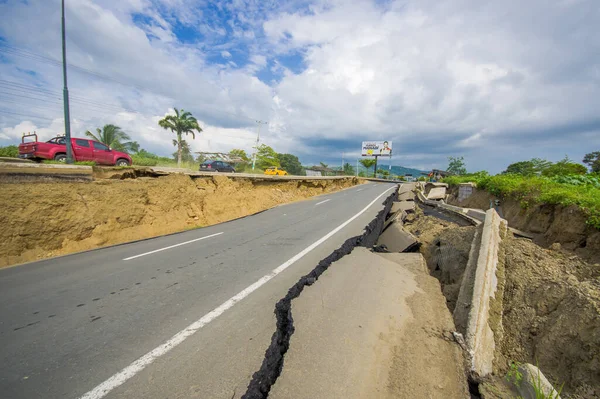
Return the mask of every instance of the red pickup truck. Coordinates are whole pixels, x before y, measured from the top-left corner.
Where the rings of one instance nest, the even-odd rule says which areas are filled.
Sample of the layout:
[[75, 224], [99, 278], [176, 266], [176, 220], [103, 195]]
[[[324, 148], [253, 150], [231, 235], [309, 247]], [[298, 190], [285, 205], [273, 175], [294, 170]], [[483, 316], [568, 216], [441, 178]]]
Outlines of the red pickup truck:
[[[91, 161], [95, 162], [99, 165], [107, 165], [128, 166], [132, 164], [132, 158], [126, 153], [113, 150], [105, 144], [93, 140], [77, 138], [71, 138], [73, 157], [75, 161]], [[36, 134], [23, 135], [22, 142], [19, 146], [19, 158], [39, 161], [44, 160], [54, 160], [64, 162], [66, 161], [66, 138], [63, 136], [57, 136], [46, 142], [39, 142]], [[34, 137], [36, 141], [30, 142], [25, 142], [25, 137]]]

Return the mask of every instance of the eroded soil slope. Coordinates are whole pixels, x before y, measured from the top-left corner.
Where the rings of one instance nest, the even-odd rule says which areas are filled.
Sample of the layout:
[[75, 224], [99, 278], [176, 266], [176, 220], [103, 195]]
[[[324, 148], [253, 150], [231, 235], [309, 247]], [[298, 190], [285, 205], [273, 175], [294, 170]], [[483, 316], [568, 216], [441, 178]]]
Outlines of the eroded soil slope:
[[[563, 398], [583, 399], [600, 397], [600, 265], [578, 255], [556, 243], [547, 250], [526, 239], [515, 238], [510, 234], [504, 241], [505, 255], [505, 281], [502, 305], [502, 333], [497, 345], [495, 374], [486, 388], [485, 398], [509, 398], [514, 396], [497, 393], [505, 385], [509, 362], [531, 363], [539, 366], [545, 375], [558, 387], [564, 383]], [[417, 236], [422, 244], [420, 250], [426, 258], [431, 274], [439, 279], [449, 308], [453, 310], [461, 279], [467, 262], [475, 227], [461, 227], [453, 223], [423, 214], [418, 208], [414, 219], [404, 227]]]
[[221, 176], [193, 179], [184, 175], [170, 175], [158, 178], [143, 178], [127, 180], [103, 180], [86, 183], [25, 183], [0, 185], [0, 267], [73, 252], [176, 232], [192, 228], [219, 223], [265, 210], [274, 206], [338, 190], [358, 184], [358, 180], [354, 178], [339, 180], [298, 180], [286, 182], [254, 182], [248, 179], [231, 179]]
[[550, 250], [544, 249], [525, 239], [508, 238], [506, 245], [506, 282], [503, 303], [503, 338], [500, 344], [500, 350], [505, 362], [514, 361], [538, 364], [549, 379], [559, 386], [564, 383], [564, 393], [570, 398], [600, 398], [600, 265], [586, 262], [576, 255], [560, 250], [557, 246]]

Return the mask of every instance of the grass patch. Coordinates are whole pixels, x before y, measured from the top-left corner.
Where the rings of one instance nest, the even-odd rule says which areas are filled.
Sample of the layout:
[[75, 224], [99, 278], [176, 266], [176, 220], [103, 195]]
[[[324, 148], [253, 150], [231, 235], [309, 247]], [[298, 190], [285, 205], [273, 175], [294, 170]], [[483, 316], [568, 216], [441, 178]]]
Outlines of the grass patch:
[[[73, 165], [86, 166], [95, 166], [97, 165], [96, 162], [92, 161], [80, 161], [76, 162], [73, 162]], [[52, 160], [43, 160], [42, 163], [45, 164], [58, 164], [65, 165], [66, 163], [64, 162]]]
[[566, 206], [575, 205], [581, 209], [587, 216], [587, 224], [600, 230], [600, 187], [597, 175], [587, 175], [580, 178], [575, 176], [547, 177], [538, 176], [530, 177], [513, 174], [504, 174], [491, 176], [484, 172], [460, 176], [451, 176], [442, 180], [452, 186], [467, 182], [475, 182], [478, 188], [483, 189], [496, 196], [510, 198], [518, 200], [523, 208], [538, 204], [550, 204]]

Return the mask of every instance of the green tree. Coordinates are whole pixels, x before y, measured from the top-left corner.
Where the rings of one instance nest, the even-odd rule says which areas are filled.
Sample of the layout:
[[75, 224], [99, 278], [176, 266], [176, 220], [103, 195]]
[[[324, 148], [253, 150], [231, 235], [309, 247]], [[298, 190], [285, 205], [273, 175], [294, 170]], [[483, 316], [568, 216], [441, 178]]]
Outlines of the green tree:
[[10, 145], [5, 147], [0, 147], [0, 157], [6, 157], [17, 158], [19, 154], [18, 146], [14, 145]]
[[583, 163], [587, 164], [593, 173], [594, 172], [600, 172], [600, 151], [596, 151], [587, 154], [584, 156]]
[[258, 145], [256, 156], [256, 162], [257, 166], [261, 169], [266, 169], [266, 168], [275, 166], [279, 167], [280, 165], [277, 157], [277, 153], [271, 147], [264, 144]]
[[250, 161], [250, 159], [245, 150], [239, 149], [233, 149], [229, 152], [229, 156], [233, 158], [237, 158], [241, 159], [241, 162], [236, 162], [235, 166], [234, 166], [237, 172], [244, 172], [249, 165]]
[[132, 153], [138, 153], [140, 150], [140, 144], [136, 141], [132, 141], [129, 146]]
[[449, 163], [449, 167], [448, 165], [447, 171], [456, 175], [463, 175], [467, 173], [466, 167], [465, 166], [464, 157], [448, 157]]
[[[178, 161], [180, 155], [180, 160], [187, 163], [193, 163], [194, 161], [194, 157], [189, 146], [189, 145], [185, 139], [182, 139], [180, 144], [181, 146], [181, 152], [176, 151], [172, 155], [174, 160]], [[177, 140], [173, 139], [173, 145], [176, 146], [178, 145]], [[180, 166], [180, 162], [178, 162], [178, 167]]]
[[510, 173], [515, 174], [526, 176], [532, 176], [536, 174], [535, 165], [532, 161], [519, 161], [521, 162], [511, 163], [503, 173], [506, 174]]
[[199, 154], [196, 158], [196, 162], [200, 164], [204, 163], [204, 162], [209, 159], [203, 154]]
[[345, 163], [343, 167], [343, 171], [345, 175], [347, 175], [352, 176], [356, 174], [356, 171], [354, 167], [349, 163]]
[[554, 176], [577, 175], [585, 175], [587, 172], [587, 168], [583, 165], [576, 163], [572, 162], [566, 155], [565, 158], [542, 171], [542, 176]]
[[98, 128], [96, 130], [96, 134], [89, 131], [85, 131], [85, 135], [90, 138], [105, 144], [115, 150], [127, 152], [134, 152], [139, 149], [139, 144], [136, 142], [130, 142], [131, 139], [129, 135], [122, 131], [121, 127], [111, 124], [106, 124], [102, 129]]
[[368, 174], [368, 169], [374, 166], [376, 162], [376, 160], [374, 159], [362, 159], [359, 161], [367, 170], [367, 176]]
[[320, 162], [320, 166], [324, 168], [328, 168], [328, 164], [322, 163], [324, 162]]
[[504, 172], [504, 174], [509, 173], [517, 174], [525, 176], [531, 176], [540, 175], [544, 173], [547, 169], [553, 166], [552, 162], [539, 158], [534, 158], [528, 161], [522, 161], [510, 164]]
[[298, 157], [292, 154], [281, 154], [277, 154], [277, 158], [282, 168], [290, 174], [295, 175], [303, 175], [303, 169]]
[[195, 137], [194, 130], [201, 134], [202, 129], [199, 125], [197, 120], [191, 113], [181, 109], [181, 111], [174, 107], [175, 115], [167, 115], [157, 123], [166, 130], [168, 129], [176, 134], [176, 139], [172, 141], [177, 147], [177, 166], [180, 167], [182, 159], [182, 142], [184, 141], [182, 137], [183, 134], [191, 134], [193, 140]]
[[250, 159], [244, 149], [232, 149], [229, 153], [230, 156], [232, 157], [241, 158], [243, 162], [248, 162], [251, 160]]

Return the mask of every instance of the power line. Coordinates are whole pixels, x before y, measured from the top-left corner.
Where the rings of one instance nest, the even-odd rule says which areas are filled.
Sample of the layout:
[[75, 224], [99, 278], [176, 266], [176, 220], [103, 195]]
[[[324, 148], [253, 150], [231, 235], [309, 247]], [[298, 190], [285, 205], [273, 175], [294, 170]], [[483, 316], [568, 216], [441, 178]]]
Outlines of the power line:
[[[114, 114], [120, 112], [127, 111], [127, 110], [108, 107], [100, 106], [76, 99], [72, 99], [71, 104], [76, 108], [81, 108], [90, 111], [107, 114]], [[7, 96], [9, 100], [14, 100], [15, 98], [38, 101], [44, 102], [46, 104], [54, 104], [60, 106], [61, 102], [59, 98], [55, 97], [51, 97], [41, 98], [36, 96], [32, 96], [17, 94], [10, 92], [5, 92], [0, 90], [0, 95]], [[28, 107], [36, 105], [34, 104], [32, 105], [26, 102], [22, 102], [18, 103]], [[131, 110], [128, 112], [133, 112], [137, 113], [139, 112]]]
[[[60, 99], [60, 93], [50, 91], [45, 89], [39, 90], [32, 86], [21, 85], [6, 81], [0, 79], [0, 88], [7, 90], [16, 91], [15, 95], [21, 95], [20, 91], [24, 91], [28, 94], [32, 94], [54, 99]], [[136, 113], [140, 113], [138, 111], [118, 105], [99, 102], [79, 96], [69, 96], [72, 100], [104, 108], [109, 108], [115, 110], [123, 110]]]
[[[0, 43], [0, 51], [9, 54], [34, 61], [40, 62], [59, 67], [62, 67], [62, 63], [58, 60], [27, 50], [18, 48], [4, 43]], [[165, 95], [137, 85], [125, 82], [83, 67], [69, 63], [68, 66], [80, 72], [86, 73], [99, 79], [105, 80], [127, 86], [163, 97], [170, 97]], [[254, 122], [257, 119], [237, 114], [221, 109], [212, 108], [214, 111], [220, 113], [229, 115]], [[211, 110], [209, 106], [203, 105], [203, 109]]]
[[19, 113], [13, 112], [9, 110], [0, 109], [0, 114], [6, 114], [22, 116], [27, 118], [45, 120], [50, 121], [54, 121], [54, 119], [47, 118], [35, 116]]

